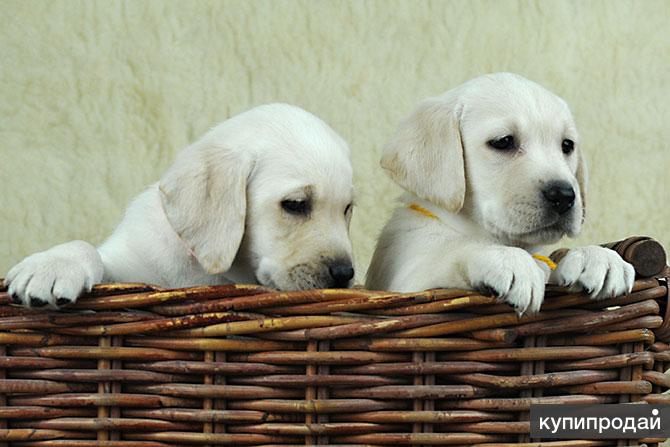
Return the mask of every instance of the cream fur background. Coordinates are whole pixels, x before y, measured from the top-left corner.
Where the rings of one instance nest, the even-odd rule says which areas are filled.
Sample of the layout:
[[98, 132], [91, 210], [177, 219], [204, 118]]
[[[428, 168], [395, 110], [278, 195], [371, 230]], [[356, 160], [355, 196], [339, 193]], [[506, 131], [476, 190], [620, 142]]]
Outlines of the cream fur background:
[[98, 243], [115, 227], [127, 202], [166, 169], [176, 152], [220, 120], [258, 104], [279, 101], [297, 104], [324, 118], [351, 144], [356, 175], [357, 199], [353, 232], [360, 281], [377, 237], [399, 191], [378, 168], [380, 148], [398, 123], [422, 98], [439, 93], [481, 73], [512, 70], [537, 81], [564, 97], [573, 108], [590, 163], [591, 179], [587, 225], [578, 243], [609, 241], [636, 233], [655, 236], [670, 248], [670, 197], [668, 188], [670, 125], [670, 26], [670, 2], [664, 1], [368, 1], [169, 1], [99, 2], [2, 0], [0, 19], [0, 255], [0, 277], [24, 255], [76, 237]]

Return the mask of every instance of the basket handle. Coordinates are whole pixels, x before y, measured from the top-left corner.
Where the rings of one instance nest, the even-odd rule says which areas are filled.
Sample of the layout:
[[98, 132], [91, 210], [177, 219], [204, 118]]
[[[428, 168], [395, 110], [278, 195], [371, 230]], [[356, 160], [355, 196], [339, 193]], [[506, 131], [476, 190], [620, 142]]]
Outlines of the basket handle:
[[[601, 245], [603, 247], [611, 249], [617, 252], [622, 258], [633, 266], [638, 277], [651, 277], [659, 275], [666, 269], [667, 259], [665, 251], [663, 247], [658, 241], [646, 236], [633, 236], [626, 239]], [[553, 261], [557, 263], [566, 255], [569, 249], [565, 248], [561, 248], [554, 251], [550, 256]]]

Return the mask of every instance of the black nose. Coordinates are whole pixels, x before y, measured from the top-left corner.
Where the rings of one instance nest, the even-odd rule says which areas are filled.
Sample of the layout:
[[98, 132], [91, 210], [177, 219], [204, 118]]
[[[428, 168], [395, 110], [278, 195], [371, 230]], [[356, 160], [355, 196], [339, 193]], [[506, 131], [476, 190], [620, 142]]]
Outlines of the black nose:
[[353, 278], [354, 274], [354, 269], [351, 263], [347, 261], [343, 262], [335, 262], [329, 265], [329, 273], [333, 280], [333, 287], [340, 288], [345, 288], [349, 286], [349, 281]]
[[563, 181], [555, 181], [549, 183], [542, 189], [542, 193], [552, 209], [562, 215], [572, 208], [575, 200], [575, 192], [571, 185]]

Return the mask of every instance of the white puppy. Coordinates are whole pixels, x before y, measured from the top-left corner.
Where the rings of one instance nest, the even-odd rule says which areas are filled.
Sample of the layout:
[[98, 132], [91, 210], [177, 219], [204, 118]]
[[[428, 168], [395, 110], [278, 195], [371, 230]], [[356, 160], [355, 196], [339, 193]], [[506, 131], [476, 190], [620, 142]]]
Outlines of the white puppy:
[[348, 286], [354, 275], [351, 244], [348, 232], [352, 209], [353, 181], [348, 146], [329, 126], [313, 115], [297, 107], [283, 104], [272, 104], [258, 107], [227, 120], [179, 153], [174, 163], [158, 183], [152, 185], [132, 202], [118, 228], [98, 249], [83, 241], [69, 242], [30, 256], [11, 269], [6, 278], [12, 300], [23, 305], [56, 307], [73, 301], [96, 283], [119, 281], [143, 282], [172, 287], [238, 282], [255, 283], [286, 290]]
[[495, 294], [515, 306], [519, 313], [538, 311], [543, 300], [545, 281], [582, 289], [596, 299], [630, 292], [634, 278], [634, 269], [612, 250], [591, 246], [571, 250], [549, 276], [549, 263], [533, 257], [542, 245], [554, 243], [564, 235], [574, 236], [580, 231], [584, 213], [587, 173], [571, 111], [563, 100], [537, 84], [515, 74], [499, 73], [476, 78], [439, 96], [427, 99], [403, 122], [383, 153], [381, 164], [395, 181], [409, 191], [382, 232], [367, 277], [367, 288], [401, 291], [413, 291], [442, 287], [467, 288]]

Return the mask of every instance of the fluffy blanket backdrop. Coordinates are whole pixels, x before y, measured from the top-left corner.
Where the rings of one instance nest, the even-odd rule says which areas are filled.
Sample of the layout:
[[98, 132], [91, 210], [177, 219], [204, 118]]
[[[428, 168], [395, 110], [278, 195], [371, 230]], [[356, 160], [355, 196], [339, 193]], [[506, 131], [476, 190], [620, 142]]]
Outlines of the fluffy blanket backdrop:
[[667, 95], [670, 82], [670, 1], [655, 1], [364, 1], [59, 1], [3, 0], [0, 21], [0, 276], [28, 253], [74, 238], [98, 243], [112, 231], [128, 201], [169, 167], [175, 152], [227, 117], [262, 103], [282, 101], [299, 105], [323, 118], [351, 144], [356, 177], [357, 203], [352, 226], [359, 282], [363, 278], [376, 238], [400, 191], [378, 167], [381, 146], [418, 102], [485, 72], [510, 71], [524, 75], [564, 97], [572, 107], [588, 157], [591, 176], [586, 226], [579, 239], [565, 244], [612, 241], [636, 233], [654, 236], [670, 248], [670, 215], [668, 177], [670, 170], [670, 102]]

